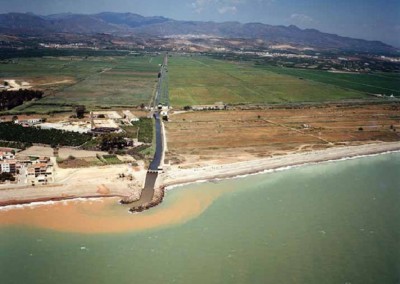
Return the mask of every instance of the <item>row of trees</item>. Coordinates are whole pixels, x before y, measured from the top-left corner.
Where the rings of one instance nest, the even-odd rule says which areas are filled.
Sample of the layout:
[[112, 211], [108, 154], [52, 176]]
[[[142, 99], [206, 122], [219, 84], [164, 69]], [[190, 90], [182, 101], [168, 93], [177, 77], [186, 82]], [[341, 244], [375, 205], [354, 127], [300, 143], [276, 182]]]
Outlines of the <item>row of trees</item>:
[[6, 123], [0, 123], [0, 134], [1, 140], [9, 141], [13, 141], [31, 143], [36, 143], [52, 145], [69, 146], [78, 146], [88, 141], [92, 138], [92, 134], [83, 133], [69, 132], [60, 130], [52, 129], [43, 129], [32, 127], [24, 127], [20, 125], [8, 122]]
[[0, 182], [4, 182], [8, 180], [11, 181], [15, 181], [15, 178], [11, 173], [3, 172], [4, 173], [0, 173]]
[[38, 99], [42, 98], [43, 94], [43, 92], [42, 91], [32, 90], [21, 89], [17, 91], [1, 91], [0, 94], [0, 110], [9, 110], [17, 106], [22, 104], [26, 101], [29, 101], [33, 99]]

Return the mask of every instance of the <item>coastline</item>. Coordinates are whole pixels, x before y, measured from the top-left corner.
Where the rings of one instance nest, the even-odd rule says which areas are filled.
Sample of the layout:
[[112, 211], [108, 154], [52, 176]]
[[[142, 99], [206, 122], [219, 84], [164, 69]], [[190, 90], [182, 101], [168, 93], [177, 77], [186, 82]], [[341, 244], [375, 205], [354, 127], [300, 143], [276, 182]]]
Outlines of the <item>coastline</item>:
[[[153, 198], [149, 203], [130, 209], [130, 212], [142, 212], [160, 204], [164, 200], [165, 192], [173, 188], [199, 182], [208, 182], [214, 180], [244, 177], [248, 175], [267, 173], [267, 172], [281, 170], [313, 164], [358, 158], [374, 155], [397, 152], [400, 151], [400, 142], [382, 142], [352, 146], [337, 147], [321, 150], [283, 155], [229, 164], [225, 164], [187, 169], [171, 168], [161, 175], [162, 181], [155, 189]], [[88, 195], [87, 191], [80, 194], [78, 191], [73, 194], [52, 195], [47, 197], [33, 198], [25, 198], [21, 195], [19, 198], [7, 199], [2, 200], [0, 195], [0, 207], [15, 205], [21, 205], [39, 202], [46, 202], [68, 200], [83, 198], [127, 197], [123, 194], [106, 194]], [[14, 195], [18, 195], [18, 189], [8, 189], [13, 191]]]
[[121, 195], [82, 195], [74, 196], [76, 195], [72, 195], [70, 196], [61, 196], [51, 197], [35, 198], [31, 199], [15, 200], [0, 201], [0, 209], [18, 205], [31, 205], [37, 203], [37, 204], [41, 204], [49, 202], [66, 201], [82, 199], [96, 199], [114, 197], [125, 197]]
[[182, 169], [176, 172], [172, 171], [164, 176], [164, 185], [167, 191], [173, 188], [199, 182], [207, 182], [215, 180], [234, 178], [238, 178], [249, 175], [266, 173], [271, 171], [284, 170], [284, 169], [327, 162], [331, 162], [365, 157], [382, 154], [400, 152], [400, 142], [380, 142], [382, 143], [365, 144], [354, 146], [337, 147], [321, 150], [283, 155], [278, 156], [228, 164], [189, 169]]

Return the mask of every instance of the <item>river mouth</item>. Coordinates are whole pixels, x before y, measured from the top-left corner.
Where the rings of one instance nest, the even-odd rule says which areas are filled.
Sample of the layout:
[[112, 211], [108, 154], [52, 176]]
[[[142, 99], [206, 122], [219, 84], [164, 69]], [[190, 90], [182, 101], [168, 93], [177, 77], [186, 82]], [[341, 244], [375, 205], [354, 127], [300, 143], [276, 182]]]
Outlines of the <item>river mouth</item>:
[[[90, 234], [99, 234], [133, 232], [137, 232], [152, 229], [158, 229], [185, 223], [189, 220], [197, 217], [207, 210], [210, 205], [221, 196], [229, 192], [240, 192], [249, 187], [248, 180], [252, 180], [250, 184], [267, 179], [276, 182], [282, 176], [290, 176], [291, 172], [306, 172], [319, 167], [324, 168], [350, 164], [364, 163], [369, 159], [385, 159], [385, 157], [399, 157], [400, 153], [391, 153], [393, 154], [376, 155], [359, 159], [344, 160], [316, 165], [304, 165], [300, 167], [288, 168], [284, 171], [263, 173], [235, 178], [210, 182], [196, 183], [177, 187], [171, 191], [166, 189], [166, 196], [163, 202], [150, 210], [138, 213], [128, 212], [133, 204], [121, 205], [119, 197], [97, 198], [91, 198], [87, 199], [81, 198], [71, 200], [57, 201], [11, 206], [0, 208], [0, 227], [13, 226], [26, 226], [53, 230], [63, 232]], [[149, 191], [146, 198], [150, 200], [153, 193]]]
[[132, 204], [124, 205], [119, 204], [120, 198], [109, 198], [81, 199], [64, 201], [46, 202], [37, 204], [13, 206], [4, 207], [0, 212], [0, 226], [28, 226], [65, 232], [89, 234], [110, 233], [119, 233], [145, 230], [159, 228], [183, 223], [188, 220], [197, 216], [204, 212], [211, 203], [223, 193], [223, 190], [214, 190], [204, 185], [190, 190], [185, 190], [171, 197], [168, 202], [164, 202], [151, 210], [139, 213], [131, 213], [128, 211]]
[[311, 283], [398, 283], [398, 237], [400, 233], [399, 181], [400, 153], [372, 157], [300, 167], [289, 170], [220, 181], [187, 185], [168, 191], [164, 202], [151, 210], [134, 214], [128, 213], [127, 208], [118, 204], [118, 198], [68, 201], [16, 209], [0, 209], [0, 271], [4, 283], [129, 283], [133, 280], [145, 283]]

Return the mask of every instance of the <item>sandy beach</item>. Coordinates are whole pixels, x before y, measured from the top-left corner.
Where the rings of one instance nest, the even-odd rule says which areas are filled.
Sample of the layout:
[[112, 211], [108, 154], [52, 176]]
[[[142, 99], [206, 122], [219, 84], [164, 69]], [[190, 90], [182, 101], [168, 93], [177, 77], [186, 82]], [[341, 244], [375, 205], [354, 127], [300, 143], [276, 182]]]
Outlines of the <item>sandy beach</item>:
[[[122, 165], [111, 165], [107, 166], [73, 169], [63, 169], [57, 168], [55, 174], [55, 183], [45, 185], [29, 186], [31, 185], [22, 186], [0, 185], [0, 206], [29, 203], [38, 201], [70, 199], [74, 198], [103, 197], [114, 197], [112, 196], [126, 197], [132, 195], [136, 196], [136, 198], [140, 198], [142, 184], [145, 174], [145, 170], [137, 171], [130, 170], [128, 165], [124, 164]], [[123, 173], [127, 176], [129, 172], [135, 177], [132, 181], [127, 178], [121, 178], [119, 175]]]
[[164, 186], [170, 186], [194, 182], [204, 180], [210, 180], [220, 178], [226, 178], [255, 173], [287, 167], [298, 166], [306, 164], [316, 163], [360, 156], [376, 154], [388, 152], [400, 151], [400, 142], [383, 142], [377, 143], [354, 146], [337, 147], [321, 150], [289, 154], [234, 163], [187, 169], [179, 169], [178, 166], [174, 166], [164, 174]]
[[[161, 175], [160, 186], [156, 192], [163, 191], [165, 187], [179, 185], [199, 181], [204, 181], [223, 178], [227, 178], [282, 168], [354, 157], [389, 152], [400, 151], [400, 142], [383, 142], [354, 146], [337, 147], [321, 150], [275, 156], [234, 163], [216, 165], [194, 168], [182, 169], [177, 166], [167, 166]], [[12, 188], [7, 188], [4, 184], [0, 188], [0, 206], [29, 203], [35, 201], [58, 200], [87, 197], [124, 197], [135, 194], [139, 197], [141, 192], [141, 186], [140, 177], [145, 175], [144, 171], [137, 173], [137, 181], [132, 187], [126, 180], [118, 178], [118, 174], [127, 170], [125, 166], [116, 166], [96, 167], [72, 170], [59, 170], [56, 183], [44, 186]]]

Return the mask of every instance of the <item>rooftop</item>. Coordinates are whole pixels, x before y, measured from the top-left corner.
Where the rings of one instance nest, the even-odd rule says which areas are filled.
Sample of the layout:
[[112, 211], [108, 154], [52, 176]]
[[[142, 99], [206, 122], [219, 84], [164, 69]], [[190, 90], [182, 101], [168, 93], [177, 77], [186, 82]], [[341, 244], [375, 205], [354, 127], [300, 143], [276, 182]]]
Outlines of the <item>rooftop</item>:
[[103, 115], [107, 118], [112, 119], [120, 119], [122, 118], [120, 114], [117, 113], [119, 112], [113, 111], [96, 111], [92, 112], [92, 113], [94, 117], [98, 117], [99, 115]]
[[93, 120], [94, 126], [94, 128], [108, 128], [119, 129], [119, 125], [117, 123], [110, 119], [106, 120], [101, 120], [95, 119]]

